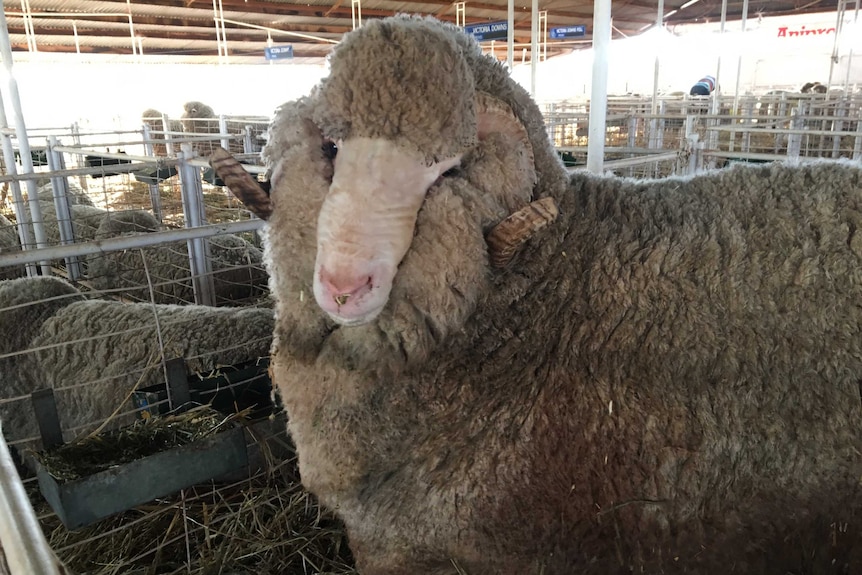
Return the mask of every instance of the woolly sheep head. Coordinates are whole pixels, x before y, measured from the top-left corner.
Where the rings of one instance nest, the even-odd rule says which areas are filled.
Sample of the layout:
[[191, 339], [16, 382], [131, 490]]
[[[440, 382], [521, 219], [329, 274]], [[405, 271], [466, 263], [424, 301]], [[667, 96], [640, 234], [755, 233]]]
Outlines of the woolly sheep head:
[[[230, 188], [258, 215], [268, 220], [267, 257], [273, 291], [279, 303], [279, 341], [290, 340], [292, 354], [302, 347], [319, 354], [323, 344], [353, 353], [354, 364], [390, 348], [407, 361], [423, 356], [447, 334], [460, 328], [474, 308], [490, 270], [485, 235], [492, 226], [529, 204], [536, 178], [532, 149], [525, 129], [505, 103], [475, 90], [474, 76], [464, 54], [460, 30], [429, 19], [398, 17], [371, 22], [346, 36], [331, 56], [331, 72], [308, 98], [282, 105], [273, 121], [263, 156], [270, 170], [271, 197], [264, 194], [234, 160], [231, 169], [228, 155], [210, 158], [214, 167]], [[500, 66], [488, 58], [487, 66]]]
[[212, 108], [204, 103], [197, 101], [190, 101], [183, 104], [184, 111], [181, 118], [212, 118], [216, 117]]

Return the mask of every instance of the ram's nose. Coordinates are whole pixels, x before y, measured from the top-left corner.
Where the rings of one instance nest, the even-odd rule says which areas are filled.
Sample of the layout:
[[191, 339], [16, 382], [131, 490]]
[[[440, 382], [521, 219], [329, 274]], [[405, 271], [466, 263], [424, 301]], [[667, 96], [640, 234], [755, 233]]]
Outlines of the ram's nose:
[[321, 284], [325, 297], [333, 302], [340, 307], [345, 305], [352, 300], [355, 301], [370, 291], [373, 283], [372, 276], [350, 277], [336, 276], [327, 272], [326, 270], [321, 270], [320, 277]]

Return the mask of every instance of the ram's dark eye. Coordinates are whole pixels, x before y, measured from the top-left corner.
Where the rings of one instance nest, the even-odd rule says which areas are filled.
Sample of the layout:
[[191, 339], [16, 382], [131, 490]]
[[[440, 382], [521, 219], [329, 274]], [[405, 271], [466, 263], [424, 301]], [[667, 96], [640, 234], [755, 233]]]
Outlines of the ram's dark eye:
[[457, 175], [459, 172], [459, 166], [455, 166], [445, 171], [442, 175], [442, 177], [451, 177]]
[[326, 158], [330, 160], [334, 160], [337, 154], [338, 150], [336, 144], [332, 141], [325, 141], [322, 146], [322, 150]]

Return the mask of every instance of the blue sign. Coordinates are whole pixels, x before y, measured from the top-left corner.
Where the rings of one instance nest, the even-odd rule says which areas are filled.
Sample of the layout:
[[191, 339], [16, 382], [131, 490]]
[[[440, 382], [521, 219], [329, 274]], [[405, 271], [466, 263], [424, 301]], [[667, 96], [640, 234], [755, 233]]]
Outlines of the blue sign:
[[508, 38], [508, 21], [501, 21], [499, 22], [493, 22], [478, 24], [473, 24], [464, 26], [464, 31], [468, 34], [472, 35], [477, 41], [499, 40]]
[[575, 25], [573, 26], [552, 28], [550, 34], [550, 38], [555, 39], [561, 39], [579, 37], [584, 37], [586, 33], [586, 25]]
[[265, 48], [265, 56], [267, 60], [288, 59], [294, 58], [292, 45], [287, 45], [285, 46], [270, 46]]

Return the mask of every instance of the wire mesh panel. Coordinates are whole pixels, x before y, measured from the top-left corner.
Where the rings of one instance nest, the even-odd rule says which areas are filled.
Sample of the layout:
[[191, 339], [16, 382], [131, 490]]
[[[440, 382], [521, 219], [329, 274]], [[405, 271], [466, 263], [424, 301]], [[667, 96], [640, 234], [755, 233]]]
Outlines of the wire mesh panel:
[[[733, 96], [666, 96], [655, 100], [645, 97], [609, 97], [605, 136], [605, 160], [612, 171], [632, 177], [655, 177], [692, 172], [704, 167], [717, 168], [732, 162], [760, 162], [804, 158], [862, 159], [862, 93], [846, 93], [839, 91], [824, 93], [800, 93], [776, 91], [768, 94]], [[542, 108], [549, 133], [567, 167], [585, 165], [589, 136], [589, 102], [551, 102]], [[670, 151], [679, 151], [677, 159], [665, 155]], [[663, 159], [656, 161], [650, 156], [660, 154]], [[697, 155], [695, 162], [689, 162], [693, 154]]]
[[[134, 153], [151, 149], [150, 142], [124, 134], [76, 134], [77, 146], [64, 146], [57, 136], [41, 150], [55, 160], [53, 166], [38, 166], [37, 173], [29, 176], [36, 193], [31, 193], [24, 176], [4, 178], [22, 189], [20, 202], [10, 193], [4, 194], [0, 212], [0, 254], [21, 250], [21, 228], [39, 230], [43, 239], [37, 247], [48, 248], [100, 242], [114, 238], [216, 224], [250, 222], [252, 216], [209, 170], [205, 160], [162, 158]], [[110, 251], [53, 258], [47, 261], [55, 273], [92, 290], [113, 290], [114, 297], [134, 301], [153, 301], [157, 303], [202, 303], [225, 305], [252, 303], [267, 297], [267, 280], [259, 238], [252, 230], [207, 239], [176, 242], [134, 250]], [[21, 264], [0, 264], [2, 278], [19, 277], [27, 273]], [[194, 287], [203, 280], [214, 285], [210, 299], [203, 301]], [[189, 166], [185, 180], [178, 175], [180, 164]], [[104, 144], [119, 141], [122, 148]], [[190, 145], [178, 138], [176, 146]]]
[[[17, 454], [25, 485], [48, 538], [59, 558], [76, 573], [207, 573], [214, 568], [267, 573], [310, 572], [353, 573], [352, 562], [341, 525], [300, 487], [295, 457], [280, 406], [274, 403], [267, 369], [274, 319], [269, 308], [184, 306], [116, 301], [110, 292], [95, 294], [56, 277], [34, 277], [0, 282], [0, 324], [17, 327], [0, 340], [0, 369], [5, 379], [0, 405], [4, 436]], [[112, 448], [118, 435], [139, 443], [153, 444], [152, 423], [177, 403], [168, 384], [167, 358], [183, 358], [189, 402], [208, 405], [244, 424], [250, 467], [98, 521], [82, 529], [68, 528], [45, 501], [33, 475], [37, 466], [48, 466], [58, 481], [82, 480], [81, 470], [106, 463], [116, 468], [125, 451]], [[81, 465], [68, 472], [42, 444], [32, 393], [46, 387], [54, 391], [62, 440], [69, 443]]]

